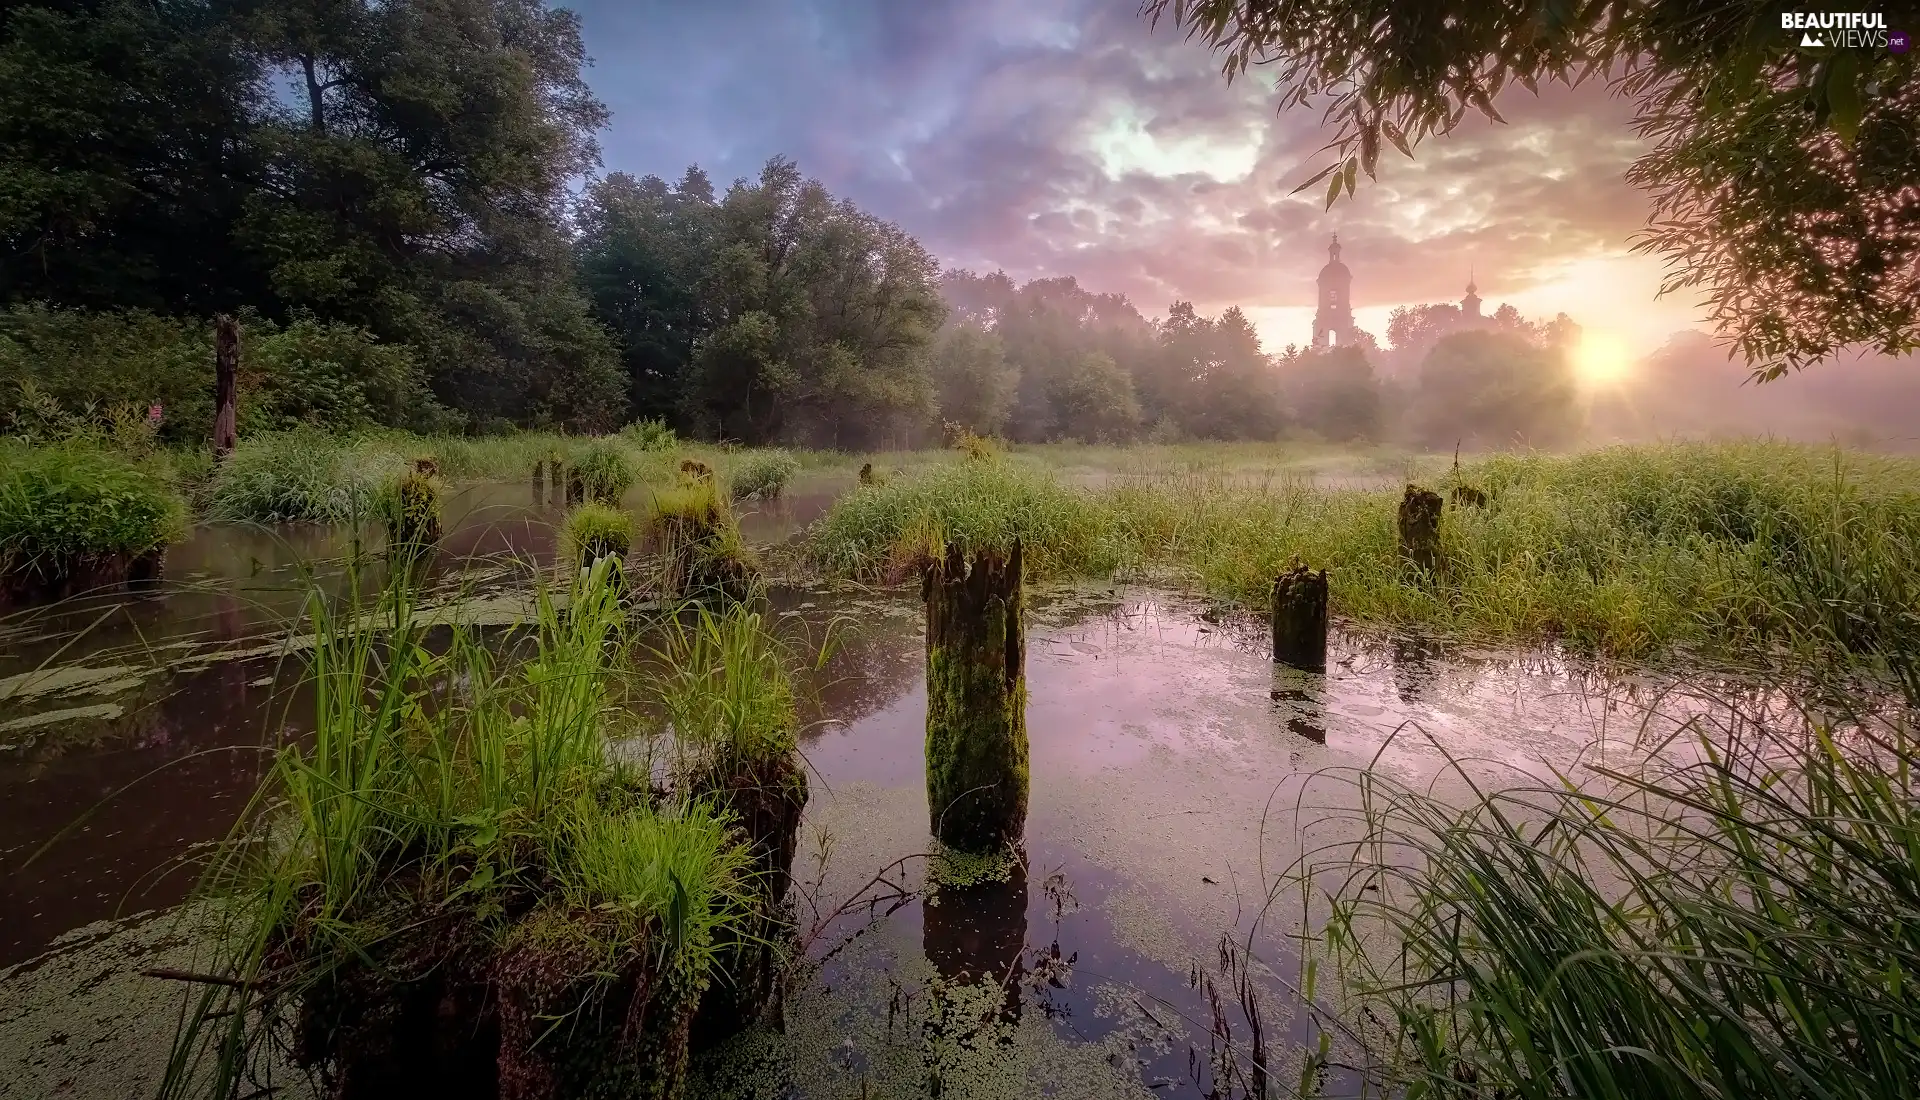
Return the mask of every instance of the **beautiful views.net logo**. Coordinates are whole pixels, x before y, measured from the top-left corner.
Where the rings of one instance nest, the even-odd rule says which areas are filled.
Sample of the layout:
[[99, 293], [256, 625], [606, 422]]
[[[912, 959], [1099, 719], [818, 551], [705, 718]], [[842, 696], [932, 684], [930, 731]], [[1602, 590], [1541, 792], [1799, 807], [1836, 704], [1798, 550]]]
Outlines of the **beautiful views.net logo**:
[[1786, 12], [1781, 15], [1781, 29], [1801, 32], [1800, 46], [1807, 47], [1884, 48], [1889, 47], [1889, 31], [1884, 13], [1854, 12]]

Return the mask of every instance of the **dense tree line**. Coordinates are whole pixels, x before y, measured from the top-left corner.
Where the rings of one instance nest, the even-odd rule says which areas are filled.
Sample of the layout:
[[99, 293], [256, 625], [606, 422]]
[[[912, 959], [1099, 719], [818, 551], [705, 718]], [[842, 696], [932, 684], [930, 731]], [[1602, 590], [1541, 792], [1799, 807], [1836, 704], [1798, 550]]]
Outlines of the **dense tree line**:
[[[0, 9], [0, 302], [207, 321], [215, 311], [245, 312], [273, 322], [345, 326], [402, 352], [436, 400], [409, 412], [432, 419], [432, 403], [458, 410], [476, 425], [508, 420], [596, 425], [618, 416], [622, 389], [613, 345], [577, 285], [562, 213], [568, 179], [598, 163], [592, 135], [606, 117], [580, 77], [583, 54], [577, 17], [534, 0], [262, 0], [241, 4], [200, 0], [41, 0]], [[45, 325], [14, 309], [11, 327], [44, 342], [68, 324]]]
[[[1420, 406], [1418, 434], [1535, 438], [1538, 425], [1459, 425], [1473, 408], [1557, 400], [1562, 387], [1536, 354], [1566, 335], [1502, 308], [1487, 331], [1509, 337], [1461, 356], [1442, 339], [1462, 322], [1451, 305], [1396, 311], [1390, 345], [1268, 355], [1239, 308], [1206, 317], [1185, 301], [1150, 320], [1122, 295], [1089, 292], [1069, 276], [1018, 284], [1004, 273], [948, 272], [906, 231], [834, 196], [783, 157], [722, 191], [697, 167], [675, 181], [616, 173], [598, 178], [594, 135], [608, 114], [586, 87], [578, 17], [532, 0], [17, 0], [0, 6], [0, 421], [25, 431], [71, 412], [162, 403], [172, 439], [203, 439], [210, 419], [210, 325], [215, 313], [238, 314], [247, 332], [242, 425], [491, 430], [517, 424], [597, 431], [656, 416], [697, 437], [852, 448], [925, 444], [950, 425], [1018, 440], [1271, 439], [1290, 433], [1363, 440], [1392, 432], [1397, 409]], [[1417, 370], [1420, 393], [1396, 392], [1389, 380]]]

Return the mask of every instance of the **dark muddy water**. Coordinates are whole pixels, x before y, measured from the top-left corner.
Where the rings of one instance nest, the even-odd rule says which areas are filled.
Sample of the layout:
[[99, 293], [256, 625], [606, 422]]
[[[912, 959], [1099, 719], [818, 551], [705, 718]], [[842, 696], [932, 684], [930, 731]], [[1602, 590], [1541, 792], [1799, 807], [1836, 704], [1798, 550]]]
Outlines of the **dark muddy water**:
[[[1035, 591], [1028, 660], [1032, 793], [1024, 864], [999, 885], [924, 892], [928, 835], [922, 752], [925, 707], [921, 613], [912, 593], [783, 589], [772, 594], [775, 614], [796, 639], [836, 638], [834, 657], [800, 684], [809, 723], [801, 741], [813, 787], [795, 872], [799, 922], [817, 965], [786, 1002], [784, 1031], [755, 1033], [703, 1059], [692, 1095], [704, 1097], [904, 1097], [925, 1095], [936, 1077], [946, 1097], [1204, 1096], [1217, 1082], [1209, 1057], [1216, 1022], [1201, 983], [1221, 982], [1227, 1023], [1243, 1043], [1251, 1022], [1231, 982], [1243, 964], [1267, 1041], [1277, 1047], [1310, 1034], [1289, 987], [1298, 979], [1281, 926], [1257, 923], [1271, 883], [1305, 846], [1348, 835], [1355, 801], [1339, 770], [1370, 767], [1446, 786], [1445, 753], [1471, 758], [1474, 773], [1563, 768], [1627, 748], [1640, 726], [1719, 706], [1651, 683], [1604, 679], [1556, 657], [1337, 638], [1326, 677], [1276, 672], [1261, 638], [1169, 593], [1102, 586]], [[257, 782], [269, 731], [301, 725], [298, 694], [274, 689], [275, 637], [301, 600], [301, 563], [342, 554], [339, 532], [202, 530], [170, 557], [171, 579], [157, 598], [58, 607], [10, 620], [0, 672], [0, 786], [0, 963], [28, 963], [0, 973], [0, 1096], [123, 1096], [146, 1090], [165, 1052], [170, 990], [137, 974], [182, 949], [160, 922], [102, 923], [112, 916], [175, 905], [192, 882], [182, 858], [225, 832]], [[524, 488], [486, 487], [454, 502], [440, 578], [489, 594], [516, 582], [499, 558], [547, 559], [553, 513], [528, 507]], [[831, 495], [822, 491], [744, 517], [749, 542], [778, 542], [821, 511]], [[1222, 936], [1241, 945], [1223, 960]]]

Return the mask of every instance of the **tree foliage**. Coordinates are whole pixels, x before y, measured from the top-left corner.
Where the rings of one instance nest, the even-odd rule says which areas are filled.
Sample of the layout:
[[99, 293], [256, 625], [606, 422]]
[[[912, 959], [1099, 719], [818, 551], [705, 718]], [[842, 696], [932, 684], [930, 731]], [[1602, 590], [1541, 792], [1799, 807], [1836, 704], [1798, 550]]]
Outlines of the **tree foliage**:
[[1278, 357], [1279, 383], [1297, 427], [1322, 439], [1337, 442], [1380, 439], [1382, 429], [1382, 391], [1366, 349], [1356, 345], [1327, 348], [1289, 348]]
[[573, 272], [561, 215], [568, 179], [598, 163], [592, 133], [606, 118], [579, 75], [584, 59], [577, 17], [534, 0], [263, 0], [243, 6], [196, 0], [71, 4], [42, 0], [8, 6], [0, 23], [0, 302], [140, 310], [202, 322], [215, 310], [249, 309], [278, 322], [304, 317], [365, 332], [417, 361], [438, 397], [482, 423], [506, 420], [591, 427], [619, 423], [625, 397], [609, 339], [589, 315]]
[[1354, 191], [1360, 172], [1371, 178], [1385, 146], [1409, 155], [1424, 138], [1452, 130], [1471, 109], [1501, 122], [1494, 99], [1512, 84], [1535, 92], [1543, 81], [1573, 85], [1597, 76], [1636, 104], [1635, 128], [1652, 146], [1627, 175], [1652, 198], [1653, 216], [1638, 245], [1672, 261], [1667, 291], [1704, 290], [1716, 326], [1763, 378], [1806, 366], [1857, 343], [1898, 354], [1920, 345], [1920, 141], [1920, 67], [1886, 49], [1800, 45], [1800, 35], [1780, 28], [1780, 5], [1762, 0], [1595, 0], [1591, 2], [1495, 4], [1463, 0], [1144, 0], [1145, 15], [1170, 21], [1220, 53], [1228, 79], [1269, 61], [1283, 108], [1321, 104], [1334, 135], [1326, 147], [1336, 159], [1308, 184], [1326, 181], [1328, 203]]
[[1571, 441], [1580, 427], [1574, 378], [1564, 350], [1536, 344], [1516, 334], [1488, 328], [1457, 332], [1439, 339], [1422, 363], [1412, 410], [1413, 427], [1425, 445], [1442, 448], [1460, 442], [1481, 447], [1555, 447]]
[[737, 181], [720, 198], [697, 167], [672, 188], [658, 178], [614, 174], [590, 186], [580, 207], [579, 263], [597, 315], [621, 340], [630, 391], [639, 414], [671, 416], [696, 431], [755, 442], [780, 438], [831, 446], [867, 446], [918, 428], [931, 419], [936, 401], [929, 366], [933, 336], [946, 316], [935, 260], [906, 232], [832, 196], [786, 158], [773, 158], [754, 182]]

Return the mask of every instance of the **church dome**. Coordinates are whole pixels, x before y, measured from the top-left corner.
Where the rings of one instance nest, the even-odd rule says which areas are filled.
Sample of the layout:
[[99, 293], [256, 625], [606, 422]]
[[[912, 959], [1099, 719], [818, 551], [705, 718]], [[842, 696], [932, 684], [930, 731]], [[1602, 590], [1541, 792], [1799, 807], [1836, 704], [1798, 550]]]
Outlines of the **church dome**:
[[1334, 283], [1350, 284], [1352, 279], [1349, 269], [1339, 260], [1341, 249], [1335, 234], [1329, 248], [1329, 261], [1321, 270], [1318, 276], [1318, 282], [1322, 284]]

